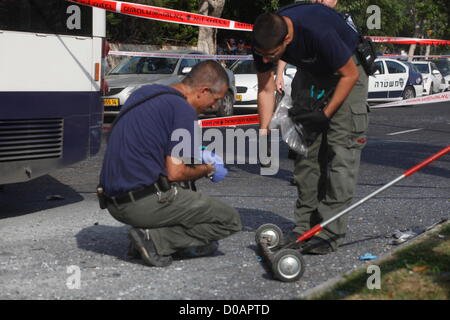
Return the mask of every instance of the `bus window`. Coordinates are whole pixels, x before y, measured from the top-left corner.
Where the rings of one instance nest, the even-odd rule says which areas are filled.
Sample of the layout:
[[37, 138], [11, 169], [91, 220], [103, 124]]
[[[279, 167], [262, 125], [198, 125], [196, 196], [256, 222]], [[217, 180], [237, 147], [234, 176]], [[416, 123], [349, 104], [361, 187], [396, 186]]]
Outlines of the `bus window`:
[[18, 31], [40, 33], [86, 36], [92, 36], [92, 9], [86, 6], [76, 5], [67, 1], [55, 0], [0, 0], [0, 30]]

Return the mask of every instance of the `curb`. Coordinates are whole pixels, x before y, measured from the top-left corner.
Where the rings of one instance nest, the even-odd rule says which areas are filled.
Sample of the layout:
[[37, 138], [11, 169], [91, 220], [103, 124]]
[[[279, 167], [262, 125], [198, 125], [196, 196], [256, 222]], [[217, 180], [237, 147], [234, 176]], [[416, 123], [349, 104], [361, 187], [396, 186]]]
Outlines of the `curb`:
[[[396, 252], [416, 243], [416, 242], [433, 233], [447, 224], [450, 224], [450, 219], [443, 217], [440, 221], [427, 228], [427, 230], [408, 241], [395, 247], [394, 249], [375, 260], [369, 261], [378, 265], [382, 263], [393, 256]], [[329, 290], [335, 285], [344, 280], [344, 277], [359, 271], [368, 266], [362, 266], [355, 269], [344, 273], [328, 280], [321, 284], [317, 285], [317, 286], [307, 290], [298, 297], [297, 299], [307, 300], [312, 297], [319, 294]]]

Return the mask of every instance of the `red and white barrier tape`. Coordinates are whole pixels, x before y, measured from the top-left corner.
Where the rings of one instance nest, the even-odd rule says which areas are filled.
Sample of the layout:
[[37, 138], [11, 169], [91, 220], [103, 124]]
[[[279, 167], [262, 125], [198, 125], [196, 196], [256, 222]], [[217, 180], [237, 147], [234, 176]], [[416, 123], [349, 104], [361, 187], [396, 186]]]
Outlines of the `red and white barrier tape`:
[[372, 106], [371, 105], [371, 109], [376, 108], [383, 108], [400, 106], [413, 105], [425, 104], [432, 103], [438, 103], [443, 102], [450, 101], [450, 92], [445, 92], [447, 93], [440, 93], [422, 97], [414, 98], [383, 104]]
[[109, 53], [110, 55], [127, 56], [153, 57], [160, 58], [181, 58], [202, 59], [225, 60], [253, 60], [253, 55], [216, 55], [186, 54], [166, 53], [162, 52], [154, 53], [139, 52], [121, 51], [110, 51]]
[[389, 54], [385, 54], [382, 56], [389, 57], [402, 57], [423, 58], [450, 58], [450, 55], [414, 55], [405, 55]]
[[198, 122], [199, 126], [203, 128], [214, 127], [225, 127], [243, 125], [250, 125], [259, 124], [259, 114], [251, 114], [253, 115], [236, 116], [216, 118], [199, 120]]
[[[120, 51], [109, 51], [109, 55], [126, 56], [154, 57], [159, 58], [189, 58], [200, 59], [208, 60], [206, 59], [221, 60], [253, 60], [253, 55], [211, 55], [203, 54], [205, 55], [195, 54], [180, 54], [172, 53], [156, 52], [152, 53], [142, 52]], [[428, 58], [450, 58], [450, 55], [408, 55], [388, 54], [384, 54], [383, 57], [399, 57]]]
[[[126, 2], [107, 0], [66, 0], [68, 1], [84, 5], [101, 8], [110, 11], [143, 18], [174, 23], [184, 24], [205, 27], [211, 27], [225, 29], [245, 31], [252, 31], [254, 25], [231, 20], [219, 18], [198, 14], [183, 11]], [[373, 36], [366, 36], [374, 42], [406, 44], [442, 45], [450, 45], [450, 40], [428, 39], [397, 37]]]
[[[227, 127], [245, 125], [252, 125], [259, 124], [259, 114], [251, 114], [253, 115], [237, 116], [225, 117], [219, 118], [207, 119], [199, 120], [199, 126], [203, 128], [214, 127]], [[384, 104], [380, 104], [375, 106], [371, 106], [371, 109], [378, 108], [398, 107], [399, 106], [416, 105], [434, 103], [438, 103], [443, 102], [450, 101], [450, 92], [445, 93], [441, 93], [427, 96], [423, 97], [415, 98], [393, 102]]]
[[[225, 127], [231, 127], [247, 125], [259, 125], [259, 114], [252, 114], [250, 115], [236, 116], [207, 119], [198, 120], [198, 125], [202, 128]], [[380, 108], [396, 107], [400, 106], [415, 105], [433, 103], [437, 103], [441, 102], [450, 101], [450, 93], [441, 93], [433, 95], [405, 100], [373, 106], [371, 106], [371, 109]], [[106, 132], [110, 130], [110, 126], [104, 126], [103, 129]]]
[[148, 19], [168, 22], [182, 24], [204, 27], [209, 27], [245, 31], [252, 31], [253, 26], [250, 24], [214, 17], [188, 12], [152, 6], [119, 1], [101, 0], [67, 0], [67, 1], [100, 8], [105, 10], [143, 18]]
[[401, 37], [396, 37], [374, 36], [365, 36], [365, 38], [370, 38], [373, 42], [382, 43], [388, 43], [407, 44], [411, 44], [432, 45], [450, 45], [450, 40], [428, 39], [413, 38]]

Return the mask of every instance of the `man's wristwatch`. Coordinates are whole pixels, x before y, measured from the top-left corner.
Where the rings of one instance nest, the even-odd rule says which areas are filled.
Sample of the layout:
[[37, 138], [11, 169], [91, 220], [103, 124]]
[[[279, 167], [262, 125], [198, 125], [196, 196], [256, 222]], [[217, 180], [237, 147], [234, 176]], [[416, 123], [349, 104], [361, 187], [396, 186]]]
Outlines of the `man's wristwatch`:
[[216, 168], [215, 170], [215, 166], [211, 164], [212, 168], [212, 171], [211, 172], [207, 174], [207, 177], [210, 179], [212, 179], [215, 174]]

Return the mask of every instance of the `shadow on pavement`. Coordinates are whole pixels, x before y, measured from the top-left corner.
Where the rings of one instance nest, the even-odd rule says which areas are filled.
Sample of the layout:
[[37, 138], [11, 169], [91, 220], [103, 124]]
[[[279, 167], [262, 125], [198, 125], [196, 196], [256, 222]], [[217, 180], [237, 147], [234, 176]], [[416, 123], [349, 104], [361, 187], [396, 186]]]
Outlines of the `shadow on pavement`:
[[129, 226], [115, 226], [95, 225], [83, 229], [75, 235], [78, 248], [88, 251], [103, 255], [115, 256], [121, 260], [130, 260], [127, 256], [129, 242], [128, 235]]
[[60, 182], [49, 175], [46, 175], [27, 182], [4, 185], [0, 191], [0, 219], [15, 217], [67, 205], [83, 201], [84, 199], [80, 194], [70, 187]]
[[239, 208], [235, 209], [240, 213], [242, 226], [244, 232], [255, 232], [258, 227], [264, 224], [270, 223], [278, 225], [284, 232], [290, 231], [294, 226], [294, 222], [270, 211], [259, 210], [257, 209]]
[[[129, 226], [125, 225], [121, 226], [115, 226], [95, 225], [83, 229], [75, 235], [78, 248], [88, 251], [103, 255], [107, 255], [116, 257], [121, 260], [129, 262], [143, 264], [139, 259], [131, 259], [127, 256], [129, 243], [128, 234]], [[293, 226], [292, 221], [268, 211], [256, 210], [257, 209], [236, 208], [240, 214], [243, 227], [243, 232], [253, 232], [261, 225], [267, 223], [273, 223], [278, 225], [284, 231], [290, 230]], [[219, 246], [219, 251], [214, 254], [214, 256], [223, 255]], [[256, 251], [256, 245], [248, 248]]]

